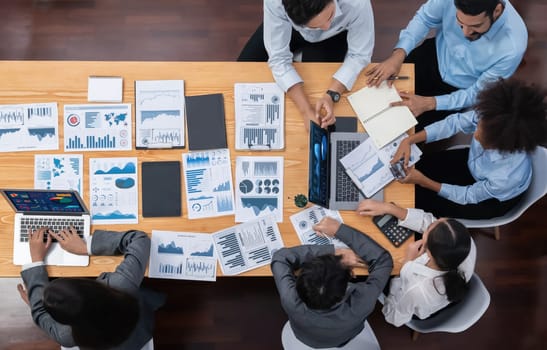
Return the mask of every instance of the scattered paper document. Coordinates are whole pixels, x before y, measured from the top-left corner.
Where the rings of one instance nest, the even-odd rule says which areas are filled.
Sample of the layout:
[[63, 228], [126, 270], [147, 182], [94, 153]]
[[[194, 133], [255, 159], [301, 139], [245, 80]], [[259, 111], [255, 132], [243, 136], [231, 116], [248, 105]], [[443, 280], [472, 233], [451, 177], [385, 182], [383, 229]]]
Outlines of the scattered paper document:
[[184, 147], [185, 143], [185, 111], [184, 80], [160, 80], [158, 81], [135, 81], [135, 103], [136, 115], [135, 119], [136, 131], [136, 148], [171, 148]]
[[58, 154], [52, 155], [38, 154], [35, 155], [34, 178], [34, 186], [36, 189], [76, 190], [82, 197], [83, 183], [83, 156], [80, 154], [72, 154], [68, 155]]
[[88, 102], [110, 102], [121, 103], [123, 96], [123, 78], [116, 76], [90, 76], [88, 79]]
[[188, 217], [190, 219], [229, 215], [234, 214], [234, 195], [233, 191], [230, 155], [228, 149], [213, 150], [185, 153], [182, 154], [184, 173], [186, 188], [186, 198]]
[[189, 280], [212, 281], [216, 281], [216, 271], [217, 259], [212, 236], [209, 234], [184, 232], [176, 232], [152, 230], [149, 269], [149, 277], [154, 278]]
[[256, 220], [240, 224], [214, 233], [213, 237], [223, 275], [235, 275], [270, 263], [274, 252], [284, 246], [278, 227], [272, 217], [263, 217]]
[[133, 224], [138, 223], [138, 201], [137, 168], [137, 157], [130, 157], [128, 158], [91, 158], [89, 161], [89, 177], [90, 207], [92, 224], [102, 225], [115, 224]]
[[336, 248], [348, 248], [348, 246], [337, 238], [331, 238], [325, 235], [318, 234], [313, 230], [313, 226], [319, 223], [326, 216], [332, 217], [343, 224], [343, 220], [339, 212], [340, 211], [327, 209], [320, 206], [314, 205], [290, 216], [290, 220], [301, 242], [305, 245], [309, 244], [318, 245], [334, 244]]
[[390, 102], [403, 101], [394, 86], [389, 87], [385, 81], [378, 87], [365, 87], [347, 97], [349, 101], [366, 131], [375, 144], [377, 148], [381, 148], [407, 131], [417, 124], [417, 121], [408, 107], [404, 106], [390, 107]]
[[235, 87], [234, 100], [235, 98], [236, 149], [265, 150], [278, 150], [284, 148], [284, 91], [275, 83], [236, 83]]
[[132, 131], [131, 108], [130, 104], [113, 104], [109, 105], [64, 105], [64, 151], [101, 151], [132, 150]]
[[236, 190], [236, 222], [243, 222], [263, 216], [274, 215], [277, 222], [283, 222], [283, 157], [236, 157], [236, 182], [238, 187]]
[[0, 105], [0, 152], [27, 151], [50, 150], [59, 150], [58, 114], [57, 103], [40, 103], [36, 104]]
[[[395, 179], [390, 169], [390, 163], [402, 140], [409, 135], [405, 133], [397, 138], [381, 149], [376, 148], [375, 144], [368, 138], [356, 148], [344, 157], [339, 160], [345, 168], [348, 175], [359, 189], [369, 198], [388, 184]], [[414, 144], [411, 147], [411, 154], [408, 166], [412, 166], [419, 160], [422, 153], [420, 149]]]

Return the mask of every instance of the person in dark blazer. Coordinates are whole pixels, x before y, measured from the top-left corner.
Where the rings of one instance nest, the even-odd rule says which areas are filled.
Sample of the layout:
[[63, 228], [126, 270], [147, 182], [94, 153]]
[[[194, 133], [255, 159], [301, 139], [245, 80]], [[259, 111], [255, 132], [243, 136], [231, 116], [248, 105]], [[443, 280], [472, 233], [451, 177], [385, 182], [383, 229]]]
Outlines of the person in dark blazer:
[[[332, 218], [326, 217], [313, 229], [320, 234], [338, 238], [352, 249], [335, 249], [334, 245], [305, 245], [280, 249], [274, 253], [271, 268], [283, 307], [289, 318], [290, 325], [296, 337], [302, 342], [314, 348], [337, 347], [348, 343], [363, 330], [365, 320], [374, 309], [377, 299], [388, 281], [393, 267], [393, 263], [391, 255], [367, 235]], [[352, 267], [366, 265], [370, 274], [365, 280], [352, 280]]]
[[[21, 273], [26, 289], [22, 285], [18, 285], [20, 294], [30, 307], [34, 322], [52, 338], [64, 347], [78, 347], [82, 349], [125, 349], [130, 350], [151, 348], [154, 323], [154, 313], [165, 301], [164, 295], [140, 288], [148, 262], [150, 249], [150, 239], [144, 232], [138, 231], [117, 232], [96, 230], [87, 243], [73, 230], [67, 229], [56, 232], [43, 228], [31, 232], [29, 243], [32, 262], [23, 266]], [[104, 272], [96, 280], [79, 278], [61, 278], [50, 281], [43, 261], [53, 238], [57, 239], [63, 249], [75, 254], [104, 255], [124, 255], [124, 259], [116, 268], [114, 272]]]

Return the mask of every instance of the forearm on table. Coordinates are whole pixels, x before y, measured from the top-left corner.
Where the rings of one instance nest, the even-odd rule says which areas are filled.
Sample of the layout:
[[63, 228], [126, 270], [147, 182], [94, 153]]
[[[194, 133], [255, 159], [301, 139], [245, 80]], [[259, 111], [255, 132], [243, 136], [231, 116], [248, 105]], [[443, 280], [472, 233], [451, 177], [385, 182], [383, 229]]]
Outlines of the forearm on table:
[[287, 94], [289, 97], [295, 104], [301, 115], [303, 119], [307, 118], [309, 115], [313, 115], [314, 113], [313, 109], [306, 95], [303, 87], [303, 83], [297, 83], [288, 89]]

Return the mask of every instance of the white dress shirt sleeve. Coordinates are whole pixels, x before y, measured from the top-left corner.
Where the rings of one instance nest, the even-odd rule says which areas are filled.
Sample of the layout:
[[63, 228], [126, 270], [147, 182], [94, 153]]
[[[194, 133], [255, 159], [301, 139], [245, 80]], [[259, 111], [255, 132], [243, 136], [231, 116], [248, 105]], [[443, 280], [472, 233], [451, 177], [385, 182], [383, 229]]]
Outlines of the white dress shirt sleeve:
[[414, 231], [423, 233], [433, 222], [437, 220], [433, 215], [433, 214], [425, 212], [421, 209], [413, 208], [407, 208], [407, 214], [404, 220], [399, 220], [398, 225], [408, 228]]
[[288, 18], [280, 1], [270, 1], [266, 0], [264, 3], [264, 23], [263, 28], [264, 40], [264, 44], [269, 57], [268, 63], [276, 82], [285, 92], [294, 85], [303, 81], [293, 66], [293, 55], [290, 49], [290, 44], [292, 32], [292, 25]]
[[374, 17], [370, 1], [352, 2], [353, 10], [357, 15], [353, 16], [352, 20], [348, 23], [347, 30], [348, 51], [343, 63], [333, 77], [345, 86], [347, 90], [351, 90], [357, 78], [362, 70], [371, 62], [371, 58], [374, 46]]

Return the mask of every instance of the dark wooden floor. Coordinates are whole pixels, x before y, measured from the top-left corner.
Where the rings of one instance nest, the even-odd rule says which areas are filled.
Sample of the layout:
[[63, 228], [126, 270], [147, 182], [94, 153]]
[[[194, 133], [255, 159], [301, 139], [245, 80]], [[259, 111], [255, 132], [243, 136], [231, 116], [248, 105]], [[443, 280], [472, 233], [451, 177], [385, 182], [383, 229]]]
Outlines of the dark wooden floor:
[[[234, 60], [248, 37], [261, 21], [262, 1], [258, 0], [116, 0], [0, 0], [0, 59], [133, 60], [183, 61], [198, 60]], [[409, 329], [393, 327], [385, 323], [378, 308], [369, 320], [383, 349], [543, 349], [547, 343], [547, 235], [545, 221], [547, 202], [545, 197], [517, 221], [502, 228], [502, 240], [496, 241], [484, 234], [474, 234], [478, 249], [477, 271], [491, 293], [492, 301], [485, 315], [474, 327], [460, 334], [430, 334], [421, 336], [416, 342], [411, 342]], [[145, 284], [169, 294], [169, 302], [157, 315], [157, 325], [154, 338], [157, 349], [190, 349], [194, 350], [233, 349], [280, 349], [280, 332], [286, 317], [280, 306], [272, 278], [221, 278], [215, 283], [201, 283], [155, 280], [147, 280]], [[516, 74], [521, 78], [547, 87], [547, 24], [544, 18], [547, 13], [547, 1], [543, 0], [514, 1], [529, 27], [530, 39], [525, 61]], [[401, 28], [406, 25], [422, 0], [373, 0], [376, 24], [376, 46], [373, 59], [377, 62], [389, 54]], [[15, 316], [5, 310], [12, 310], [13, 303], [3, 294], [0, 300], [0, 349], [56, 349], [55, 344], [46, 340], [42, 333], [32, 325], [14, 326]]]

